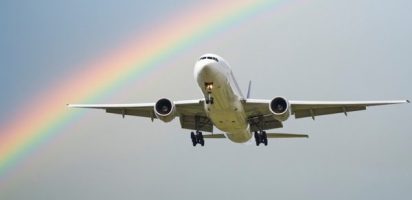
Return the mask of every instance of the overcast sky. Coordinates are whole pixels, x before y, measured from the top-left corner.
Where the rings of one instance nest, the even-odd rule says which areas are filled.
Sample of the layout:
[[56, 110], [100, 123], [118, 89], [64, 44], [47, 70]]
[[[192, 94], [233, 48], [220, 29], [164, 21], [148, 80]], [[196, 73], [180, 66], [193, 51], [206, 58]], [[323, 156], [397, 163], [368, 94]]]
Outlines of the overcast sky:
[[[0, 190], [0, 199], [14, 200], [23, 199], [258, 199], [411, 199], [412, 179], [412, 134], [409, 122], [412, 117], [412, 105], [398, 105], [382, 107], [374, 107], [362, 112], [319, 117], [315, 120], [290, 118], [278, 132], [309, 133], [310, 139], [288, 139], [270, 140], [268, 147], [233, 143], [228, 140], [206, 140], [206, 147], [192, 147], [188, 130], [181, 129], [177, 119], [171, 123], [153, 122], [148, 119], [111, 115], [98, 110], [88, 110], [58, 134], [53, 140], [37, 148]], [[412, 0], [349, 0], [345, 1], [309, 0], [289, 7], [278, 14], [270, 13], [255, 16], [210, 37], [181, 52], [160, 74], [148, 74], [145, 81], [136, 80], [96, 103], [152, 102], [164, 96], [176, 100], [202, 98], [193, 77], [194, 62], [201, 54], [210, 52], [219, 54], [229, 62], [240, 86], [246, 91], [248, 81], [253, 80], [252, 97], [270, 99], [278, 95], [295, 100], [374, 100], [411, 99], [412, 71]], [[208, 2], [179, 1], [85, 0], [63, 1], [49, 0], [27, 1], [14, 1], [2, 0], [0, 4], [0, 91], [0, 121], [4, 121], [34, 97], [69, 74], [80, 70], [84, 64], [92, 62], [124, 44], [129, 39], [137, 37], [148, 28], [155, 28], [187, 8]]]

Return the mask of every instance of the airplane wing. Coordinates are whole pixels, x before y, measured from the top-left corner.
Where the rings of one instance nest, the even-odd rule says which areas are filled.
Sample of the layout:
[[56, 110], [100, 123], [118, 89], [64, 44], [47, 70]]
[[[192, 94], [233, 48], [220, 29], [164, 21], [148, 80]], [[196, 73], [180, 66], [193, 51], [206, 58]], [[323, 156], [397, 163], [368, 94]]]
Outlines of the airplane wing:
[[124, 116], [128, 115], [144, 117], [152, 118], [156, 118], [153, 111], [154, 103], [141, 103], [139, 104], [68, 104], [67, 106], [70, 108], [84, 108], [101, 109], [105, 110], [107, 113], [120, 114], [124, 117]]
[[[396, 100], [394, 101], [289, 101], [291, 112], [291, 114], [298, 118], [310, 117], [315, 118], [315, 116], [326, 115], [330, 114], [343, 113], [347, 114], [348, 112], [364, 110], [368, 107], [373, 106], [396, 104], [409, 103], [409, 100]], [[245, 110], [249, 118], [254, 118], [262, 116], [269, 116], [273, 115], [269, 109], [270, 100], [247, 99], [245, 103]]]
[[[178, 101], [174, 102], [176, 109], [177, 115], [180, 119], [181, 127], [186, 129], [195, 130], [195, 121], [198, 120], [198, 130], [210, 132], [213, 132], [213, 125], [209, 119], [206, 115], [203, 105], [204, 105], [203, 100], [187, 100], [183, 101]], [[139, 103], [137, 104], [68, 104], [67, 106], [71, 108], [85, 108], [100, 109], [104, 110], [108, 113], [117, 114], [121, 115], [124, 117], [127, 115], [131, 116], [135, 116], [151, 118], [152, 120], [157, 118], [154, 112], [155, 103]]]
[[290, 101], [292, 112], [295, 116], [295, 118], [299, 118], [310, 117], [315, 118], [315, 116], [326, 115], [330, 114], [343, 113], [347, 116], [347, 112], [366, 110], [367, 107], [375, 106], [396, 104], [409, 103], [409, 100], [397, 100], [395, 101], [344, 101], [340, 102], [326, 101]]

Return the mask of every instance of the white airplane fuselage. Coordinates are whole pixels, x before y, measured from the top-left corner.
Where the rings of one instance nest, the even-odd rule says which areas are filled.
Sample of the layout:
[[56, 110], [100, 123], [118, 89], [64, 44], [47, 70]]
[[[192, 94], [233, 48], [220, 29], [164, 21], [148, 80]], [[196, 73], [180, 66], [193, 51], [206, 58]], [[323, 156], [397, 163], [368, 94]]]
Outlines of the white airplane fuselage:
[[222, 58], [213, 54], [207, 54], [202, 56], [200, 60], [196, 62], [194, 70], [194, 75], [197, 82], [206, 99], [213, 98], [213, 103], [205, 103], [204, 106], [205, 111], [215, 127], [225, 132], [227, 138], [234, 142], [241, 143], [249, 141], [252, 137], [250, 130], [249, 124], [247, 121], [247, 116], [244, 110], [242, 102], [245, 98], [244, 98], [234, 77], [231, 69], [228, 63]]

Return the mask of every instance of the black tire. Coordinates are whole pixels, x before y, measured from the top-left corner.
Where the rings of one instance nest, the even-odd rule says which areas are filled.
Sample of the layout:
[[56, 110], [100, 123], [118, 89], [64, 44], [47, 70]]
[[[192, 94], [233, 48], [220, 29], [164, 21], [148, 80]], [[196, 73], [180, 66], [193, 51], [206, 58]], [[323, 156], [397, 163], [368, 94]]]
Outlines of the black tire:
[[204, 146], [204, 144], [205, 144], [202, 132], [198, 132], [198, 136], [197, 134], [198, 138], [198, 143], [202, 145], [200, 146]]
[[267, 135], [265, 131], [262, 131], [262, 143], [266, 144], [264, 145], [267, 146], [268, 142]]
[[260, 139], [261, 141], [260, 136], [258, 132], [255, 132], [254, 135], [256, 143], [256, 146], [259, 146], [260, 144]]
[[196, 135], [196, 137], [198, 141], [199, 142], [204, 139], [203, 138], [202, 132], [198, 132]]
[[191, 132], [191, 138], [193, 146], [196, 146], [197, 142], [196, 137], [194, 133], [195, 132]]

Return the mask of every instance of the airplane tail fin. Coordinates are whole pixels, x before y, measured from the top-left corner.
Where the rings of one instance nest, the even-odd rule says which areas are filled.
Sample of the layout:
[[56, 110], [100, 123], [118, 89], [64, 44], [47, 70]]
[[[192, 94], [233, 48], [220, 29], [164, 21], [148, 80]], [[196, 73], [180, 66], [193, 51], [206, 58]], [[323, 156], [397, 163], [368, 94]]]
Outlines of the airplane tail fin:
[[252, 81], [249, 81], [249, 83], [247, 93], [247, 97], [245, 98], [249, 99], [250, 97], [251, 87]]

